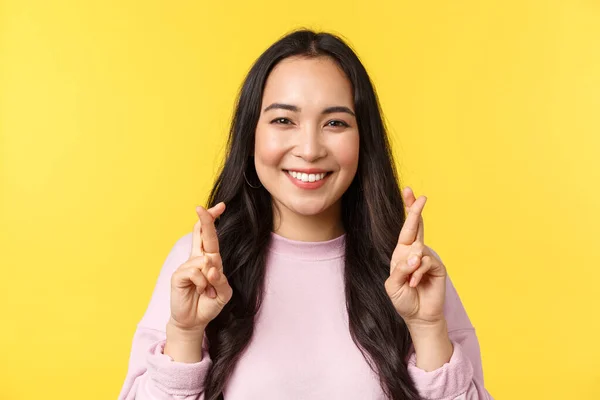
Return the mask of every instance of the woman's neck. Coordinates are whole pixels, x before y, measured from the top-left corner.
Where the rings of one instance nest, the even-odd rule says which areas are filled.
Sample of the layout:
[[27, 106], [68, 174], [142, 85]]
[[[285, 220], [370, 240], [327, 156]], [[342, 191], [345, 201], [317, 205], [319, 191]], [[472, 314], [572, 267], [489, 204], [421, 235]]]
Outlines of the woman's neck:
[[273, 203], [273, 209], [274, 233], [291, 240], [311, 242], [319, 242], [334, 239], [344, 234], [344, 230], [341, 218], [341, 204], [339, 201], [323, 212], [316, 215], [312, 215], [308, 216], [295, 213], [280, 203]]

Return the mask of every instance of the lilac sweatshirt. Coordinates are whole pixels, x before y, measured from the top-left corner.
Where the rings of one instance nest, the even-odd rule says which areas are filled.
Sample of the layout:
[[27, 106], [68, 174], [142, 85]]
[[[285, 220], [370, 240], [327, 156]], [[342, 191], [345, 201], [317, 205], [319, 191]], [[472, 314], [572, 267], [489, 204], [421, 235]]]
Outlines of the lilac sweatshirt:
[[[266, 292], [260, 311], [256, 318], [253, 338], [237, 363], [223, 393], [225, 400], [338, 399], [350, 400], [385, 399], [377, 376], [370, 368], [349, 333], [343, 278], [344, 260], [344, 235], [326, 242], [302, 242], [289, 240], [273, 233], [266, 266]], [[193, 234], [189, 233], [178, 240], [166, 258], [148, 307], [134, 335], [127, 375], [119, 397], [120, 400], [203, 400], [203, 382], [211, 363], [205, 338], [202, 362], [187, 364], [174, 361], [163, 353], [166, 338], [165, 329], [170, 316], [170, 279], [173, 272], [189, 258]], [[422, 398], [441, 400], [458, 400], [493, 399], [485, 390], [478, 341], [473, 327], [450, 280], [448, 278], [444, 313], [446, 317], [449, 336], [455, 348], [450, 361], [435, 371], [427, 372], [418, 368], [413, 347], [408, 357], [408, 370]]]

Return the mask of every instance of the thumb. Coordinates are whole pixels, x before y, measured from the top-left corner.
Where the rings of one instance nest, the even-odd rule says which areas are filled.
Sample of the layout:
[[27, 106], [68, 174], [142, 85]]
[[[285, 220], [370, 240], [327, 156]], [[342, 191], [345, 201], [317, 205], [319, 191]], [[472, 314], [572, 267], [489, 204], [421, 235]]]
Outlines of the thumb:
[[386, 280], [385, 284], [387, 292], [391, 296], [397, 293], [409, 279], [411, 274], [418, 268], [418, 264], [414, 266], [410, 266], [404, 261], [395, 267], [390, 275], [390, 277]]
[[232, 289], [228, 282], [227, 278], [224, 273], [217, 268], [211, 268], [207, 276], [209, 283], [215, 288], [217, 296], [224, 304], [228, 302], [231, 298], [233, 293]]

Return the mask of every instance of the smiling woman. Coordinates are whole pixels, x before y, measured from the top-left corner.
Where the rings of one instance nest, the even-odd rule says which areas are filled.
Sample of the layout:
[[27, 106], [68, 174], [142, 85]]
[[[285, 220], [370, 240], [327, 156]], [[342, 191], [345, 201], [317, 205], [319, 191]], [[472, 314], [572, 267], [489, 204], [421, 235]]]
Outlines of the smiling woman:
[[[293, 56], [283, 60], [274, 67], [266, 81], [262, 102], [265, 106], [256, 126], [254, 165], [261, 182], [272, 197], [275, 210], [275, 232], [291, 239], [306, 241], [333, 238], [343, 234], [341, 223], [341, 198], [352, 182], [357, 170], [359, 155], [359, 132], [355, 115], [352, 86], [337, 63], [328, 57], [305, 57]], [[302, 216], [303, 224], [286, 223], [294, 220], [297, 215]], [[322, 232], [322, 237], [316, 239], [313, 232]]]
[[473, 328], [440, 258], [425, 243], [422, 213], [427, 197], [416, 198], [409, 187], [401, 192], [375, 91], [364, 67], [349, 46], [333, 34], [296, 31], [276, 42], [259, 57], [244, 81], [230, 131], [227, 156], [210, 196], [208, 209], [197, 207], [198, 220], [192, 232], [177, 241], [164, 265], [149, 306], [134, 336], [129, 369], [120, 398], [125, 399], [369, 399], [492, 399], [484, 387], [478, 341]]

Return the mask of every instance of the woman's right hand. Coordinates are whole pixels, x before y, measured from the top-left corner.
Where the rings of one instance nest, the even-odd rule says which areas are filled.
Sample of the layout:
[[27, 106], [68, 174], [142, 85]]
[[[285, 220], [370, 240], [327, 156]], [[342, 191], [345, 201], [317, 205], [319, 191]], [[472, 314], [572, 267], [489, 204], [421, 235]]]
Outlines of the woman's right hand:
[[169, 323], [170, 327], [183, 332], [203, 332], [209, 322], [217, 316], [232, 297], [232, 290], [223, 271], [222, 260], [219, 251], [219, 245], [214, 222], [225, 210], [225, 204], [222, 202], [207, 210], [199, 205], [196, 209], [199, 218], [193, 229], [191, 253], [188, 260], [173, 273], [171, 281], [171, 294], [170, 301], [171, 315]]

